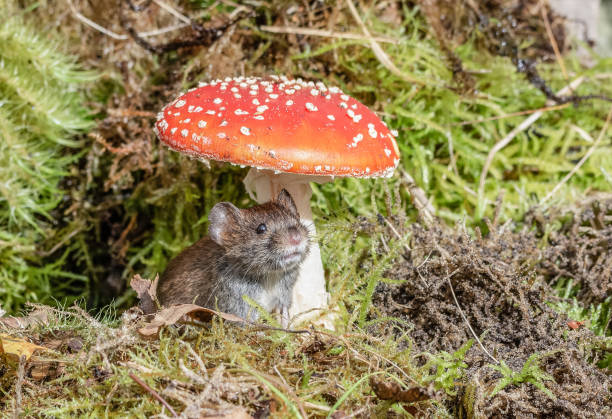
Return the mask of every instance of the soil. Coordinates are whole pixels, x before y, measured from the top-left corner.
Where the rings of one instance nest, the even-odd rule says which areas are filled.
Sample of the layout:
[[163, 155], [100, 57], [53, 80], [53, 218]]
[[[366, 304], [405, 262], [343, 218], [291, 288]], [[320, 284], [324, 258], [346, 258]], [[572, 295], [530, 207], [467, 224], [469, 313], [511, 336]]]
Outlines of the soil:
[[[397, 317], [410, 323], [410, 336], [418, 352], [434, 353], [455, 350], [474, 337], [467, 325], [466, 320], [489, 353], [498, 360], [503, 360], [515, 371], [520, 371], [527, 359], [535, 353], [541, 354], [540, 367], [555, 379], [545, 383], [556, 398], [551, 398], [531, 385], [508, 386], [490, 399], [487, 395], [502, 375], [488, 366], [497, 363], [475, 343], [466, 354], [465, 361], [468, 365], [464, 387], [460, 388], [451, 408], [464, 417], [470, 408], [488, 417], [521, 417], [535, 415], [539, 417], [601, 417], [612, 413], [611, 377], [595, 365], [602, 355], [595, 346], [585, 347], [584, 342], [595, 342], [595, 335], [585, 327], [571, 328], [570, 319], [554, 310], [549, 303], [558, 300], [557, 293], [551, 286], [562, 278], [572, 278], [580, 287], [577, 297], [582, 304], [602, 303], [611, 293], [612, 199], [604, 202], [594, 201], [579, 211], [560, 216], [557, 220], [563, 223], [561, 230], [545, 237], [542, 228], [551, 225], [555, 218], [532, 211], [523, 230], [515, 234], [502, 226], [489, 225], [490, 234], [473, 239], [461, 228], [450, 230], [437, 227], [426, 229], [417, 225], [412, 227], [411, 252], [387, 274], [389, 278], [406, 280], [400, 285], [379, 284], [374, 296], [374, 303], [381, 315]], [[396, 326], [401, 333], [407, 327]]]

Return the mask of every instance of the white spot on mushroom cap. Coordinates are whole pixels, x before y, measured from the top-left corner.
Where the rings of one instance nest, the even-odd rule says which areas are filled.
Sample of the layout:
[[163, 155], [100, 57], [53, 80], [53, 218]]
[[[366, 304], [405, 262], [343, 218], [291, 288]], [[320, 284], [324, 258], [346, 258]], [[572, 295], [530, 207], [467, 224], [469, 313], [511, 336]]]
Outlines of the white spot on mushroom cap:
[[206, 113], [210, 115], [214, 115], [216, 112], [213, 110], [207, 110]]
[[348, 95], [343, 94], [339, 97], [344, 101], [348, 101], [350, 99]]
[[357, 146], [357, 144], [363, 140], [363, 134], [360, 133], [353, 137], [353, 142], [347, 146], [349, 147], [347, 148], [353, 148]]
[[389, 156], [390, 158], [391, 152], [392, 154], [391, 150], [386, 147], [385, 146], [384, 151], [388, 158]]
[[222, 103], [222, 99], [220, 98], [215, 98], [213, 101], [213, 103], [218, 104]]
[[262, 113], [266, 111], [266, 110], [270, 108], [266, 105], [261, 105], [257, 107], [256, 110], [258, 113]]
[[331, 120], [331, 121], [335, 121], [335, 117], [333, 115], [329, 114], [328, 113], [327, 118]]
[[182, 100], [178, 100], [175, 104], [175, 108], [179, 108], [183, 107], [186, 103], [186, 101], [181, 99]]
[[186, 129], [182, 129], [181, 131], [181, 135], [184, 137], [187, 137], [189, 131]]
[[174, 126], [171, 130], [171, 134], [175, 134], [175, 133], [177, 130], [176, 126], [175, 128]]
[[293, 105], [294, 102], [292, 100], [288, 100], [287, 102], [286, 100], [286, 105], [289, 106]]
[[397, 137], [399, 133], [398, 132], [397, 130], [391, 130], [391, 134], [395, 137]]
[[220, 125], [218, 126], [223, 127], [228, 125], [228, 122], [225, 120], [223, 120], [220, 124]]
[[240, 131], [242, 134], [247, 136], [250, 135], [250, 129], [247, 127], [242, 126], [240, 129]]
[[248, 111], [244, 111], [240, 109], [237, 109], [233, 112], [237, 115], [246, 115], [250, 113]]
[[305, 105], [306, 109], [310, 111], [318, 111], [318, 108], [313, 104], [309, 102], [308, 101]]
[[256, 105], [260, 105], [260, 103], [258, 99], [256, 98], [255, 97], [252, 101], [253, 104]]
[[206, 121], [202, 120], [201, 119], [198, 123], [198, 127], [201, 128], [202, 128], [206, 127], [207, 123]]

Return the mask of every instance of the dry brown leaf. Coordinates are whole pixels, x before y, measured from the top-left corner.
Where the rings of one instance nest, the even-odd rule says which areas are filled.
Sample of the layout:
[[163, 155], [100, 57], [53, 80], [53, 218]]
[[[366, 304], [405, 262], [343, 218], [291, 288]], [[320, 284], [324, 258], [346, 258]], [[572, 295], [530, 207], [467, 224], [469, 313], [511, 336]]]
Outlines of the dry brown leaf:
[[49, 360], [42, 361], [38, 360], [34, 360], [35, 356], [33, 359], [33, 365], [29, 372], [29, 376], [33, 379], [39, 381], [47, 380], [51, 380], [57, 378], [62, 375], [65, 369], [65, 364], [54, 361], [47, 361]]
[[35, 324], [47, 324], [49, 316], [51, 310], [50, 310], [43, 306], [40, 306], [36, 308], [26, 316], [20, 317], [14, 317], [12, 316], [8, 317], [0, 318], [0, 325], [4, 325], [11, 328], [18, 329], [24, 329]]
[[0, 333], [0, 356], [6, 357], [10, 361], [18, 362], [21, 356], [25, 356], [26, 360], [29, 360], [32, 355], [36, 350], [43, 349], [43, 350], [48, 348], [33, 344], [23, 339], [11, 336], [7, 334]]
[[243, 323], [248, 323], [243, 319], [234, 315], [213, 310], [193, 304], [182, 304], [165, 308], [156, 313], [153, 319], [137, 331], [144, 337], [151, 337], [156, 335], [163, 326], [173, 325], [186, 315], [197, 317], [202, 320], [208, 320], [213, 316], [217, 316], [229, 321]]
[[382, 400], [391, 400], [396, 402], [411, 403], [431, 399], [433, 396], [430, 391], [424, 388], [415, 387], [405, 390], [396, 382], [379, 380], [374, 377], [370, 377], [370, 386], [378, 398]]
[[152, 281], [143, 278], [137, 274], [131, 279], [130, 284], [131, 288], [136, 292], [138, 297], [140, 300], [139, 307], [143, 312], [145, 314], [151, 314], [156, 312], [158, 307], [156, 301], [157, 299], [156, 294], [159, 275], [156, 275], [155, 279]]

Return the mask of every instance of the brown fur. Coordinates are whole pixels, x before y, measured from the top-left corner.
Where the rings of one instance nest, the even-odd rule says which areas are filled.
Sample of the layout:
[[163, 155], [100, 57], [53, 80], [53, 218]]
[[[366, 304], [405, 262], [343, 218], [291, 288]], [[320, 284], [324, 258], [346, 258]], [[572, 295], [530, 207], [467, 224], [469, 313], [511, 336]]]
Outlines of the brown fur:
[[[171, 261], [160, 279], [158, 296], [163, 306], [184, 303], [193, 303], [254, 320], [259, 316], [244, 300], [243, 295], [247, 296], [269, 311], [280, 311], [286, 324], [292, 290], [298, 275], [300, 265], [309, 251], [308, 230], [300, 221], [294, 202], [288, 192], [283, 189], [276, 200], [245, 209], [239, 209], [230, 203], [224, 202], [215, 205], [209, 216], [209, 235], [187, 248]], [[264, 223], [267, 231], [258, 234], [257, 228]], [[286, 258], [288, 253], [294, 253], [290, 260]]]

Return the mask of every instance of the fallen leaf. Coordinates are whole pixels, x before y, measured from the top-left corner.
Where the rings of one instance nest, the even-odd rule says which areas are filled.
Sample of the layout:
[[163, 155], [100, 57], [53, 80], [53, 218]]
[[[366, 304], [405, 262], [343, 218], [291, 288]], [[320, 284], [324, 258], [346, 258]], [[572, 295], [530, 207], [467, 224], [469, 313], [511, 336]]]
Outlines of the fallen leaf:
[[11, 361], [18, 362], [21, 356], [25, 356], [26, 361], [29, 360], [32, 355], [36, 350], [43, 349], [43, 350], [48, 348], [33, 344], [23, 339], [0, 333], [0, 356], [3, 356], [7, 358]]
[[379, 380], [374, 377], [370, 377], [370, 385], [378, 398], [382, 400], [391, 400], [396, 402], [409, 403], [417, 402], [431, 399], [433, 396], [426, 388], [415, 387], [405, 390], [396, 382]]
[[143, 278], [137, 274], [131, 279], [130, 284], [131, 288], [136, 292], [139, 299], [139, 307], [143, 312], [145, 314], [151, 314], [157, 311], [158, 306], [156, 302], [157, 299], [156, 294], [159, 275], [156, 275], [155, 279], [152, 281]]
[[33, 379], [39, 381], [47, 380], [51, 380], [57, 378], [62, 375], [65, 369], [65, 364], [54, 361], [33, 361], [32, 363], [33, 365], [29, 372], [29, 376]]
[[217, 311], [199, 306], [194, 304], [181, 304], [162, 309], [154, 315], [153, 319], [137, 330], [143, 337], [151, 337], [157, 335], [159, 331], [162, 327], [172, 325], [178, 322], [184, 316], [188, 315], [192, 317], [197, 317], [201, 320], [209, 320], [213, 316], [217, 316], [229, 321], [248, 324], [244, 319], [234, 315]]
[[572, 329], [573, 330], [579, 329], [583, 324], [584, 326], [584, 321], [568, 321], [567, 323], [568, 327]]
[[21, 317], [14, 317], [12, 316], [0, 318], [0, 325], [4, 325], [16, 329], [24, 329], [32, 325], [37, 324], [47, 324], [49, 316], [51, 310], [46, 308], [45, 306], [40, 306], [31, 311], [28, 315]]

